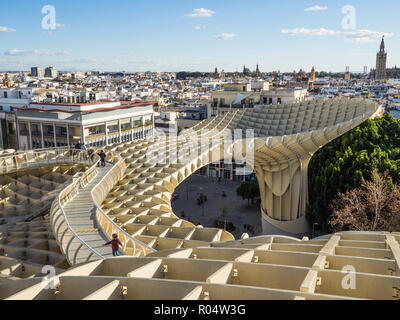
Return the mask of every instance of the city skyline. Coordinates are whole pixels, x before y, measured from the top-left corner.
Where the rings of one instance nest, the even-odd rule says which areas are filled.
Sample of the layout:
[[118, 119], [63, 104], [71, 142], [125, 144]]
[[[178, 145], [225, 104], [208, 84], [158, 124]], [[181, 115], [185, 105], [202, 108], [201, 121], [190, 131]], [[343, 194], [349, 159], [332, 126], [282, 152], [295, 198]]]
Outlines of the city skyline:
[[[387, 12], [384, 5], [376, 9], [372, 1], [295, 1], [283, 1], [278, 4], [257, 0], [241, 3], [233, 1], [228, 7], [223, 1], [195, 1], [190, 3], [181, 1], [150, 1], [143, 3], [128, 1], [69, 1], [67, 5], [61, 1], [46, 2], [21, 0], [7, 6], [1, 15], [0, 36], [3, 40], [0, 46], [0, 71], [29, 71], [32, 66], [53, 66], [60, 70], [76, 71], [80, 70], [121, 71], [139, 72], [144, 71], [189, 71], [212, 72], [216, 67], [227, 72], [242, 71], [244, 65], [254, 71], [258, 62], [262, 72], [278, 70], [285, 72], [302, 69], [309, 71], [314, 65], [317, 71], [344, 72], [347, 65], [352, 72], [362, 72], [364, 65], [375, 69], [375, 60], [381, 38], [385, 36], [388, 55], [387, 66], [391, 67], [400, 63], [399, 33], [393, 26], [396, 22], [396, 8], [400, 9], [400, 4], [392, 0], [383, 1], [394, 9]], [[42, 23], [46, 13], [41, 12], [45, 5], [53, 5], [56, 11], [56, 29], [44, 29]], [[342, 20], [350, 15], [352, 11], [342, 12], [350, 3], [355, 9], [355, 25], [344, 26]], [[21, 4], [25, 7], [24, 11], [19, 10]]]

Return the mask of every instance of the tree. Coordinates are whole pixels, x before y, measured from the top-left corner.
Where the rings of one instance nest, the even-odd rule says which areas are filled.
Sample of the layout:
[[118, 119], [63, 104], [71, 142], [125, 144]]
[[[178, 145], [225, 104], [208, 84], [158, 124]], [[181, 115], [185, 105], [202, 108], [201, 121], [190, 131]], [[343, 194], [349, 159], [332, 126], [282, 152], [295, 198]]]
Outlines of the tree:
[[237, 190], [237, 194], [238, 196], [242, 196], [243, 200], [248, 200], [248, 207], [250, 207], [250, 200], [254, 201], [255, 198], [260, 196], [259, 186], [257, 180], [256, 180], [252, 182], [242, 182], [242, 183]]
[[397, 185], [392, 185], [391, 180], [387, 172], [383, 175], [379, 174], [378, 170], [375, 168], [372, 173], [372, 181], [367, 181], [363, 187], [348, 191], [344, 194], [340, 194], [339, 197], [332, 202], [331, 206], [333, 213], [330, 224], [335, 231], [390, 231], [388, 232], [400, 231], [400, 187]]
[[373, 168], [377, 168], [382, 175], [387, 170], [394, 184], [400, 184], [400, 120], [393, 118], [389, 113], [383, 117], [367, 121], [320, 149], [311, 160], [308, 173], [309, 189], [309, 204], [306, 212], [306, 216], [310, 224], [318, 223], [324, 233], [332, 233], [332, 228], [329, 222], [332, 211], [330, 205], [333, 199], [337, 198], [339, 194], [362, 187], [366, 181], [371, 180]]

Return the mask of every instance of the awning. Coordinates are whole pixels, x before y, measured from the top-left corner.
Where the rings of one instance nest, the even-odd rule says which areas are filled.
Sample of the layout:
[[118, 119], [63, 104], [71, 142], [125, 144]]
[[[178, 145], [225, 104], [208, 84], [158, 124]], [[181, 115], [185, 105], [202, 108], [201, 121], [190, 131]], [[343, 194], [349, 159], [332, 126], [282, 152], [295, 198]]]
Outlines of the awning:
[[251, 95], [252, 94], [244, 94], [238, 93], [236, 99], [233, 103], [233, 105], [236, 105], [240, 103]]

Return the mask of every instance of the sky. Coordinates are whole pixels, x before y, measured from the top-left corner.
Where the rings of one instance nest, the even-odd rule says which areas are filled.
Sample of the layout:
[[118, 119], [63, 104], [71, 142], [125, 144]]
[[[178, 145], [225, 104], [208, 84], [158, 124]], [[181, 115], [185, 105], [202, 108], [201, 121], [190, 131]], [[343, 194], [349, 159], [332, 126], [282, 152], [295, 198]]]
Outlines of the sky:
[[[244, 65], [254, 71], [259, 63], [261, 71], [275, 71], [290, 72], [301, 69], [309, 71], [314, 65], [317, 71], [344, 72], [347, 65], [353, 73], [362, 71], [365, 65], [369, 69], [375, 67], [376, 55], [383, 35], [388, 53], [388, 68], [400, 64], [400, 23], [397, 16], [400, 11], [400, 1], [396, 0], [246, 0], [207, 0], [203, 1], [183, 0], [45, 0], [15, 0], [7, 2], [0, 12], [0, 71], [29, 70], [33, 66], [54, 66], [60, 70], [76, 71], [80, 70], [117, 71], [193, 71], [212, 72], [216, 67], [227, 72], [241, 71]], [[53, 6], [55, 14], [46, 10], [46, 6]]]

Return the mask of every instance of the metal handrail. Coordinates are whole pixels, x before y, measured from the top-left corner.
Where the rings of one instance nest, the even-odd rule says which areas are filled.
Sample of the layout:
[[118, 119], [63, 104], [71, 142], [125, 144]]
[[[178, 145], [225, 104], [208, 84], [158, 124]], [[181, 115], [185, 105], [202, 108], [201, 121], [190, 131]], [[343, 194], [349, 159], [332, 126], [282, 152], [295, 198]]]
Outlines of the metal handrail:
[[[76, 191], [83, 187], [85, 185], [94, 178], [92, 176], [95, 171], [97, 174], [97, 165], [99, 161], [99, 157], [95, 154], [95, 160], [93, 166], [81, 177], [76, 181], [71, 184], [62, 190], [57, 197], [53, 202], [52, 207], [50, 213], [50, 224], [58, 245], [65, 256], [71, 265], [75, 265], [77, 260], [77, 255], [79, 251], [83, 247], [87, 248], [91, 253], [86, 259], [87, 263], [93, 255], [97, 256], [100, 259], [105, 259], [102, 255], [88, 245], [73, 229], [69, 223], [68, 219], [64, 210], [62, 206], [62, 201], [61, 197], [65, 198], [70, 199], [72, 193], [76, 194]], [[71, 262], [70, 258], [69, 260], [68, 249], [75, 238], [80, 242], [80, 244], [73, 257]], [[55, 216], [58, 211], [54, 209], [57, 204], [64, 220], [59, 225], [57, 229], [55, 225], [59, 217]], [[67, 230], [72, 234], [71, 238], [68, 242], [66, 247], [64, 251], [62, 240], [64, 237]], [[59, 230], [63, 223], [65, 223], [67, 228], [64, 231], [62, 235], [59, 234]], [[68, 191], [66, 195], [63, 194]]]
[[[98, 218], [97, 213], [98, 211], [102, 217], [116, 230], [120, 233], [122, 233], [125, 238], [131, 240], [134, 245], [138, 244], [142, 252], [143, 256], [146, 256], [147, 254], [146, 250], [151, 253], [157, 251], [155, 249], [136, 239], [129, 234], [124, 230], [119, 227], [115, 222], [110, 219], [110, 217], [103, 212], [96, 200], [93, 193], [94, 193], [96, 189], [100, 187], [111, 172], [116, 168], [120, 168], [120, 165], [125, 161], [118, 153], [117, 155], [118, 161], [114, 165], [114, 166], [101, 180], [91, 191], [91, 195], [96, 207], [96, 220], [98, 225], [102, 229], [103, 233], [107, 236], [107, 232], [105, 231]], [[129, 241], [125, 241], [124, 246], [125, 252], [126, 248], [126, 243]], [[134, 255], [136, 251], [136, 246], [133, 250]], [[121, 172], [122, 177], [123, 172]]]
[[[85, 151], [83, 150], [75, 149], [75, 147], [50, 147], [48, 148], [42, 148], [27, 150], [19, 151], [15, 150], [14, 152], [0, 155], [0, 159], [4, 157], [19, 155], [33, 152], [36, 153], [45, 152], [51, 150], [68, 150]], [[13, 149], [8, 149], [11, 150]]]
[[64, 163], [79, 163], [90, 164], [90, 157], [88, 157], [86, 151], [69, 148], [51, 148], [49, 149], [37, 150], [33, 150], [10, 154], [0, 156], [0, 165], [1, 169], [0, 172], [5, 173], [12, 171], [41, 165], [45, 164]]

